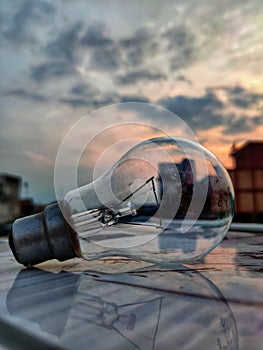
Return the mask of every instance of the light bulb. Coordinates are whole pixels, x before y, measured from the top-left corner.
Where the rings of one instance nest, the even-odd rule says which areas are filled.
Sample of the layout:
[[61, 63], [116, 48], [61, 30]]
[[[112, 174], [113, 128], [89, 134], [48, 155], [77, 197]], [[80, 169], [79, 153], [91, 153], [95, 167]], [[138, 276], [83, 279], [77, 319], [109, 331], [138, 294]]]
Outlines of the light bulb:
[[227, 232], [233, 216], [234, 194], [230, 178], [224, 167], [212, 153], [197, 143], [184, 139], [168, 137], [159, 137], [142, 142], [130, 150], [103, 175], [92, 183], [68, 192], [60, 203], [46, 207], [43, 213], [16, 220], [13, 225], [10, 241], [10, 245], [17, 260], [26, 265], [32, 265], [53, 258], [64, 260], [77, 256], [89, 260], [110, 256], [122, 256], [150, 262], [167, 264], [172, 263], [186, 263], [202, 257], [218, 245]]

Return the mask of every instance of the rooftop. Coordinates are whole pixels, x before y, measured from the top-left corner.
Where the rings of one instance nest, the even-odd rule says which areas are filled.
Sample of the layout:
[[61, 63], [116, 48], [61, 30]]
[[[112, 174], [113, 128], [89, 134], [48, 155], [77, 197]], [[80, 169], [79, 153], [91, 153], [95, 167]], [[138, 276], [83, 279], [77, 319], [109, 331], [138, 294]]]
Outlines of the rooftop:
[[230, 154], [233, 155], [234, 155], [247, 148], [249, 148], [255, 146], [255, 145], [258, 146], [258, 145], [262, 147], [263, 149], [263, 141], [261, 140], [249, 140], [238, 146], [237, 147], [235, 143], [233, 143], [232, 148]]

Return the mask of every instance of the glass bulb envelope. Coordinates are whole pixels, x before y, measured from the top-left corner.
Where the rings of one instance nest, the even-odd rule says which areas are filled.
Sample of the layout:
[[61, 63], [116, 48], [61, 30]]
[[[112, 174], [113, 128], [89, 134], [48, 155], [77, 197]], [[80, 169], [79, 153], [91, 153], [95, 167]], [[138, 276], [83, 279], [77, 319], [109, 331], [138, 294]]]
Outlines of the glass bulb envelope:
[[232, 220], [234, 205], [234, 193], [230, 178], [224, 167], [214, 155], [199, 144], [185, 139], [166, 137], [161, 137], [144, 141], [133, 148], [124, 155], [102, 176], [92, 183], [68, 192], [59, 205], [66, 220], [76, 234], [75, 245], [79, 255], [86, 259], [91, 260], [107, 256], [124, 256], [151, 262], [166, 263], [181, 263], [191, 261], [199, 258], [211, 251], [224, 237]]

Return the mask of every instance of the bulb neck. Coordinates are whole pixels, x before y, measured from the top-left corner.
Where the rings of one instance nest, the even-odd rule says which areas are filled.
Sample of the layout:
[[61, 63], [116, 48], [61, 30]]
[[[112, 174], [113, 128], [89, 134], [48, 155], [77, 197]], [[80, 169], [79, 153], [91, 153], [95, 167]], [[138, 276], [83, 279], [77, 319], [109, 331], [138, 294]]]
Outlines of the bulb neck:
[[46, 207], [43, 212], [23, 218], [17, 219], [12, 226], [12, 231], [9, 236], [9, 245], [17, 261], [26, 266], [31, 266], [48, 260], [55, 259], [62, 261], [73, 258], [78, 256], [78, 243], [74, 239], [74, 233], [73, 231], [64, 219], [59, 207], [58, 204], [53, 204]]

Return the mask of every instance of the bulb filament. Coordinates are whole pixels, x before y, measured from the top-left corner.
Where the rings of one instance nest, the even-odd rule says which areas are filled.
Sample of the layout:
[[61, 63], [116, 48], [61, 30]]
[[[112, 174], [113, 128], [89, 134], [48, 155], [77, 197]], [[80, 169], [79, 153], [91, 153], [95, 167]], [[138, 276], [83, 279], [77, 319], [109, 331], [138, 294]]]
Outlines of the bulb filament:
[[[118, 223], [119, 219], [126, 216], [137, 216], [136, 204], [132, 201], [127, 201], [132, 197], [137, 198], [133, 196], [149, 183], [151, 182], [152, 184], [151, 190], [153, 191], [157, 206], [158, 202], [154, 181], [154, 175], [147, 180], [140, 186], [121, 201], [118, 209], [108, 209], [110, 208], [96, 209], [88, 210], [84, 212], [71, 215], [71, 218], [73, 226], [78, 233], [84, 233], [89, 236], [95, 234], [94, 230], [97, 231], [107, 226], [111, 226]], [[125, 202], [127, 204], [123, 207], [119, 207]]]

